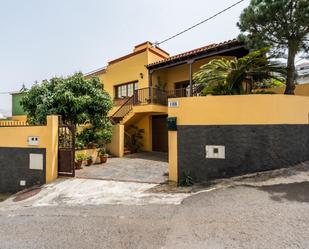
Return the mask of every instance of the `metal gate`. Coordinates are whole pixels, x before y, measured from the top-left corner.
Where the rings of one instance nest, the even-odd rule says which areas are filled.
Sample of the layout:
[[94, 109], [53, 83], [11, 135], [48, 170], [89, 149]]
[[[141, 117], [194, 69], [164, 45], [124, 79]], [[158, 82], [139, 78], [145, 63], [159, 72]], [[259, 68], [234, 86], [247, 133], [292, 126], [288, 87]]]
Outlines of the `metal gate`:
[[71, 125], [69, 125], [63, 124], [60, 120], [59, 124], [58, 133], [58, 175], [66, 176], [70, 176], [74, 177], [75, 175], [75, 127]]

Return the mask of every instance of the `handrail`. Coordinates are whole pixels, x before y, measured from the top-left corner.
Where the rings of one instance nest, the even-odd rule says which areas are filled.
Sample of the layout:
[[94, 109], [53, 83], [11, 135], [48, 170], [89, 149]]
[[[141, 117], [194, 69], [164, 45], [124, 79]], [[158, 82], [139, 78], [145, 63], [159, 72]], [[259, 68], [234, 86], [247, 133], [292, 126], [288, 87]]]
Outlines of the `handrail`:
[[122, 120], [133, 108], [133, 100], [134, 96], [131, 96], [124, 104], [120, 106], [118, 110], [110, 117], [110, 119], [114, 124], [118, 122], [115, 120], [119, 119]]

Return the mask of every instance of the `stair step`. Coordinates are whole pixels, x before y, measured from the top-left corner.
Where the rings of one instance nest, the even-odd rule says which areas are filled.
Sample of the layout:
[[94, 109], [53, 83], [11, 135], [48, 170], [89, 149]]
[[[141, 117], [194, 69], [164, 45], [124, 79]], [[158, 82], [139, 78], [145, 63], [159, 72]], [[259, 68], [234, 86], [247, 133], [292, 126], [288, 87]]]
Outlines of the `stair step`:
[[129, 150], [124, 150], [124, 154], [126, 155], [131, 154], [131, 151]]

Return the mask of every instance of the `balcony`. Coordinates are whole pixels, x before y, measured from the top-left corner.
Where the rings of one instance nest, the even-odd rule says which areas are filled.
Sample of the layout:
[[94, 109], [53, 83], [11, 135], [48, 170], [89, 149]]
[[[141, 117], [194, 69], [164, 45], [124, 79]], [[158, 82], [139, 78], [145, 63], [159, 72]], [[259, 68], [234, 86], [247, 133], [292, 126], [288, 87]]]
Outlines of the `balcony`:
[[[170, 98], [189, 97], [189, 90], [185, 88], [176, 89], [172, 90], [162, 90], [158, 88], [148, 87], [144, 88], [142, 88], [134, 91], [134, 92], [133, 96], [120, 99], [114, 99], [114, 106], [121, 106], [125, 104], [131, 97], [132, 99], [132, 104], [135, 105], [145, 105], [150, 104], [167, 105], [167, 99]], [[196, 96], [196, 94], [193, 95]]]
[[[167, 106], [169, 98], [173, 98], [190, 97], [190, 88], [183, 88], [171, 90], [162, 90], [158, 88], [151, 87], [147, 87], [135, 90], [133, 96], [121, 100], [117, 100], [121, 105], [115, 113], [111, 116], [111, 120], [113, 124], [120, 123], [124, 118], [126, 116], [132, 111], [134, 106], [136, 105], [135, 112], [141, 111], [142, 108], [145, 113], [145, 108], [150, 112], [162, 112], [162, 107]], [[201, 85], [195, 85], [192, 90], [192, 96], [199, 96], [201, 91], [204, 87]], [[156, 110], [151, 109], [151, 107], [156, 107]], [[149, 110], [146, 107], [148, 104]]]

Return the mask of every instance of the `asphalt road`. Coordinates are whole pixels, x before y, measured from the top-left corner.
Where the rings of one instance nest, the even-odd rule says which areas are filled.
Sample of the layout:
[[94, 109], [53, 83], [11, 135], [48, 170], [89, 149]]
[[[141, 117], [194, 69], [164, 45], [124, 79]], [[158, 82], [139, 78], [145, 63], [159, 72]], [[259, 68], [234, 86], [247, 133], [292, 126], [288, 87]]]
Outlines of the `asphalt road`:
[[165, 248], [174, 249], [191, 248], [211, 249], [224, 248], [276, 249], [281, 248], [309, 248], [309, 181], [291, 183], [283, 183], [264, 186], [256, 186], [244, 185], [218, 189], [210, 192], [200, 193], [186, 198], [181, 205], [161, 205], [151, 204], [139, 206], [135, 205], [112, 205], [78, 206], [71, 207], [65, 206], [25, 207], [15, 210], [0, 210], [0, 249], [85, 248], [109, 248], [118, 249], [127, 248], [138, 249]]

